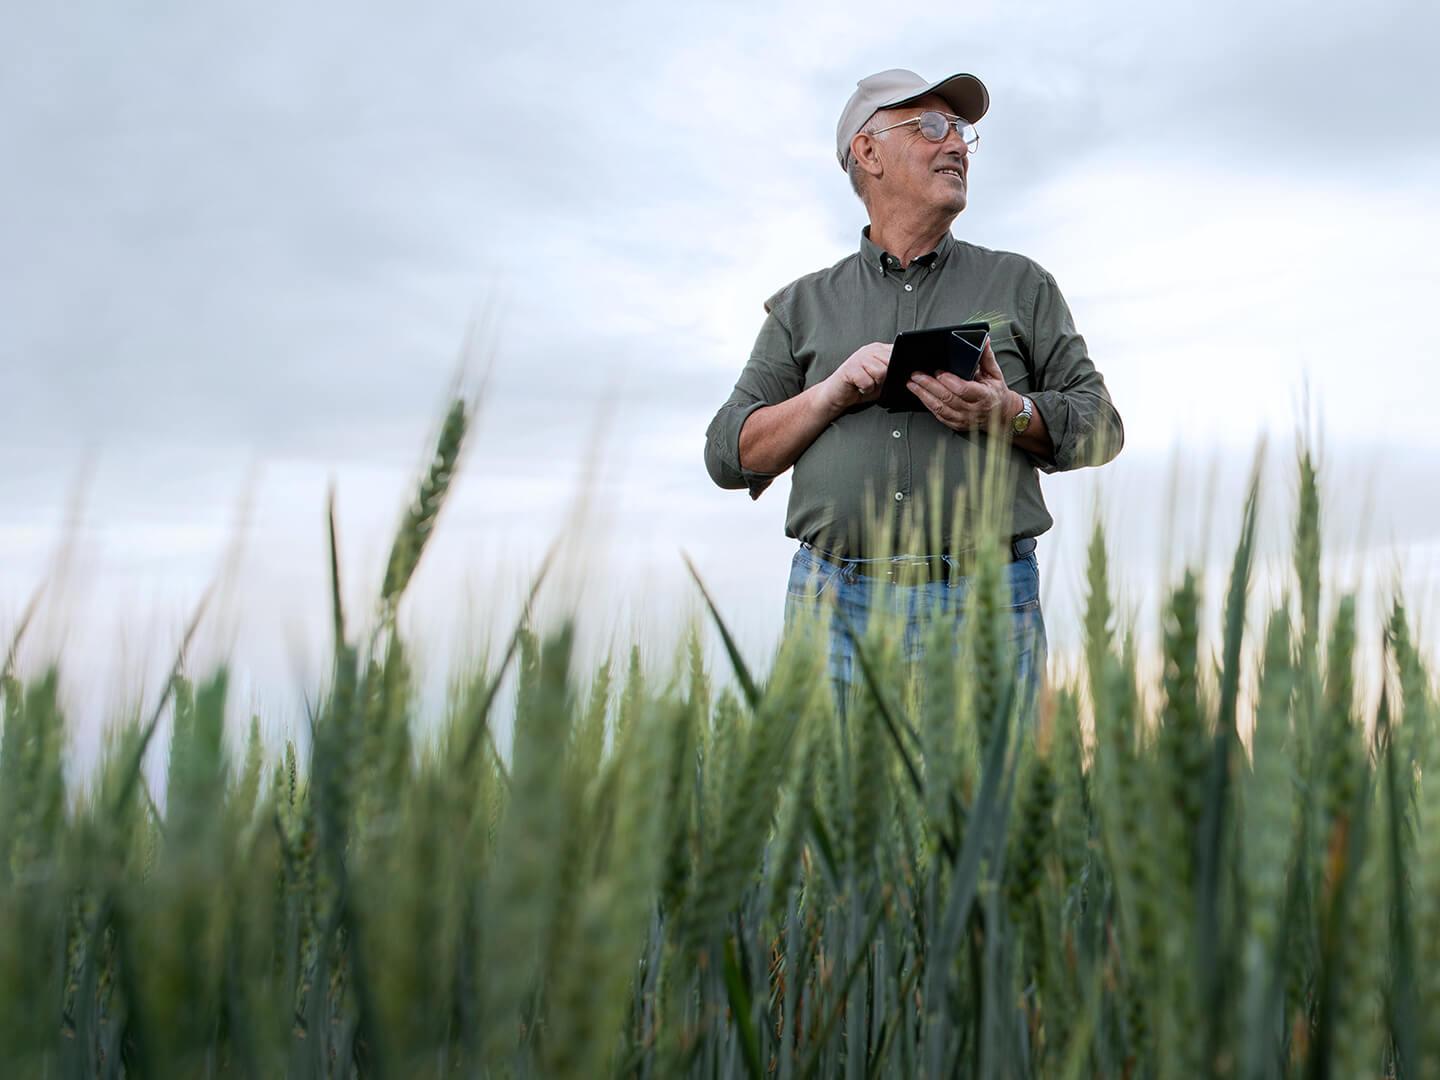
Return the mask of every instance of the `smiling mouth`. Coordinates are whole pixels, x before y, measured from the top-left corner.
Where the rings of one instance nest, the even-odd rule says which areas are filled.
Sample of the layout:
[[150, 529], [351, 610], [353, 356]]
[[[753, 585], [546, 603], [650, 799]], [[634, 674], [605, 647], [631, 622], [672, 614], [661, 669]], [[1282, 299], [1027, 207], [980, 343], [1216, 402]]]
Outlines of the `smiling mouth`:
[[936, 171], [944, 175], [950, 175], [962, 180], [964, 180], [963, 174], [958, 169], [944, 168], [936, 170]]

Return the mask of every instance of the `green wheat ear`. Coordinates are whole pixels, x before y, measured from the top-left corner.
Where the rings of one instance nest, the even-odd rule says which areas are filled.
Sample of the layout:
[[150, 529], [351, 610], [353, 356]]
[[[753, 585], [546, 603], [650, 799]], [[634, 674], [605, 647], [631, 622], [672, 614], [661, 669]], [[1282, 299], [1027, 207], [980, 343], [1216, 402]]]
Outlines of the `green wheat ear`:
[[264, 748], [260, 733], [259, 715], [252, 715], [243, 767], [232, 801], [232, 806], [242, 824], [252, 819], [259, 808], [260, 792], [264, 769]]
[[724, 773], [718, 803], [718, 820], [710, 826], [714, 838], [705, 849], [687, 911], [682, 919], [681, 938], [694, 950], [713, 946], [722, 930], [725, 917], [755, 870], [770, 832], [795, 740], [806, 710], [814, 701], [813, 687], [823, 679], [823, 657], [801, 636], [792, 636], [782, 643], [773, 676], [764, 689], [757, 714], [740, 737], [742, 748], [732, 756]]
[[1206, 769], [1211, 751], [1210, 728], [1201, 704], [1199, 680], [1199, 616], [1201, 603], [1199, 582], [1193, 571], [1185, 571], [1181, 585], [1172, 592], [1165, 614], [1163, 632], [1163, 685], [1165, 697], [1158, 743], [1167, 767], [1171, 799], [1181, 813], [1180, 825], [1186, 842], [1184, 863], [1187, 881], [1195, 868], [1193, 846], [1200, 826]]
[[1398, 687], [1400, 698], [1399, 712], [1401, 732], [1406, 738], [1409, 765], [1412, 769], [1430, 761], [1430, 740], [1436, 711], [1422, 657], [1414, 642], [1403, 602], [1398, 595], [1393, 600], [1391, 614], [1386, 627], [1386, 641], [1399, 676]]
[[1265, 636], [1263, 666], [1259, 679], [1259, 699], [1251, 735], [1252, 767], [1242, 786], [1242, 816], [1246, 826], [1240, 839], [1242, 878], [1246, 896], [1241, 963], [1247, 992], [1238, 1004], [1242, 1019], [1243, 1051], [1250, 1076], [1259, 1071], [1269, 1050], [1268, 1038], [1275, 1021], [1275, 1009], [1283, 984], [1283, 955], [1279, 948], [1286, 879], [1291, 870], [1299, 820], [1295, 785], [1288, 751], [1295, 682], [1290, 623], [1285, 604], [1271, 613]]
[[1297, 643], [1299, 662], [1296, 741], [1298, 745], [1298, 764], [1308, 781], [1318, 766], [1312, 759], [1318, 735], [1314, 728], [1319, 709], [1322, 629], [1320, 622], [1321, 576], [1321, 509], [1318, 466], [1307, 446], [1301, 451], [1298, 461], [1298, 503], [1293, 538], [1292, 556], [1299, 603], [1299, 619], [1297, 627]]
[[392, 618], [400, 600], [413, 575], [431, 535], [455, 474], [470, 418], [469, 406], [464, 399], [458, 398], [451, 404], [444, 420], [430, 464], [422, 478], [414, 499], [407, 508], [392, 545], [381, 590], [380, 606], [383, 618]]
[[1056, 839], [1067, 880], [1078, 880], [1089, 858], [1089, 841], [1093, 811], [1088, 787], [1090, 776], [1085, 767], [1085, 754], [1082, 742], [1081, 715], [1078, 696], [1072, 687], [1064, 687], [1054, 696], [1053, 728], [1056, 783]]
[[1057, 782], [1049, 755], [1036, 751], [1030, 757], [1016, 830], [1012, 835], [1012, 849], [1006, 865], [1006, 885], [1007, 899], [1013, 909], [1018, 912], [1033, 899], [1039, 887], [1042, 860], [1054, 841], [1054, 811], [1057, 795]]
[[[1432, 1017], [1440, 1014], [1440, 939], [1440, 741], [1428, 739], [1428, 754], [1421, 762], [1416, 802], [1417, 838], [1413, 871], [1415, 904], [1414, 921], [1415, 926], [1418, 1015]], [[1440, 1025], [1429, 1023], [1419, 1026], [1420, 1075], [1440, 1075]], [[1431, 712], [1422, 722], [1428, 726], [1434, 723], [1435, 715]], [[1407, 697], [1406, 722], [1410, 722], [1411, 715]]]
[[792, 888], [800, 874], [801, 854], [810, 817], [814, 809], [814, 788], [822, 741], [828, 733], [828, 711], [832, 701], [830, 688], [819, 682], [814, 689], [814, 698], [805, 713], [804, 728], [799, 734], [798, 763], [787, 780], [771, 849], [773, 857], [765, 911], [768, 921], [777, 925], [788, 912]]
[[1011, 324], [1011, 319], [1006, 313], [998, 310], [987, 310], [973, 313], [963, 321], [969, 323], [984, 322], [989, 324], [992, 337], [994, 337], [997, 330], [1007, 327]]
[[1015, 341], [1015, 336], [1012, 326], [1013, 321], [1007, 313], [997, 310], [987, 310], [972, 313], [962, 321], [968, 323], [983, 322], [989, 325], [989, 333], [992, 343], [992, 348], [1002, 343]]
[[524, 1021], [522, 1007], [532, 990], [540, 959], [545, 928], [551, 923], [563, 869], [556, 858], [554, 838], [566, 827], [566, 770], [557, 766], [556, 755], [567, 745], [573, 714], [573, 694], [570, 678], [574, 628], [567, 624], [536, 648], [523, 710], [517, 710], [510, 792], [493, 858], [492, 874], [485, 893], [486, 949], [483, 961], [486, 974], [483, 990], [484, 1052], [487, 1060], [502, 1061], [515, 1043]]
[[571, 751], [575, 759], [575, 766], [579, 775], [592, 778], [599, 769], [605, 746], [606, 723], [609, 710], [611, 690], [611, 661], [607, 658], [597, 670], [592, 682], [587, 706], [574, 731]]

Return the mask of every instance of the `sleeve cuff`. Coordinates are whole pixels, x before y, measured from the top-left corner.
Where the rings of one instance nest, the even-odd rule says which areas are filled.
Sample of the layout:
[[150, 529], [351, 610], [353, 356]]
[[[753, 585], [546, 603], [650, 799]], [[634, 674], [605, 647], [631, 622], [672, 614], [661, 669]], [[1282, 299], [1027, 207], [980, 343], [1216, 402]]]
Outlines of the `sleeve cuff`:
[[766, 474], [743, 468], [740, 463], [739, 440], [744, 423], [753, 412], [768, 405], [763, 400], [724, 407], [713, 421], [707, 434], [706, 461], [712, 478], [721, 488], [734, 489], [745, 488], [753, 500], [758, 498], [773, 481], [776, 474]]
[[1030, 395], [1037, 411], [1041, 413], [1054, 448], [1054, 463], [1038, 465], [1045, 472], [1067, 471], [1084, 467], [1101, 465], [1113, 459], [1123, 444], [1123, 432], [1118, 415], [1109, 401], [1087, 394], [1077, 395], [1073, 398], [1060, 391], [1039, 391]]
[[1028, 394], [1036, 412], [1040, 414], [1052, 444], [1054, 457], [1051, 461], [1033, 453], [1029, 455], [1039, 470], [1047, 474], [1065, 470], [1068, 466], [1069, 435], [1069, 410], [1062, 394], [1057, 391], [1039, 391]]

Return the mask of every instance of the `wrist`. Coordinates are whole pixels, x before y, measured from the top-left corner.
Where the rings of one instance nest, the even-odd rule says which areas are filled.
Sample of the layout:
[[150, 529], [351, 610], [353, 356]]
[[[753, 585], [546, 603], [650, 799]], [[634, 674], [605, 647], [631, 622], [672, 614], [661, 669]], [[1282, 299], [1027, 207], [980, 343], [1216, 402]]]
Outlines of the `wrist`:
[[834, 374], [812, 387], [815, 403], [827, 424], [844, 413], [849, 406], [842, 398], [844, 391], [844, 385], [839, 383]]
[[1020, 395], [1014, 391], [1006, 389], [998, 410], [1000, 429], [1005, 432], [1010, 433], [1013, 420], [1023, 409], [1023, 402]]

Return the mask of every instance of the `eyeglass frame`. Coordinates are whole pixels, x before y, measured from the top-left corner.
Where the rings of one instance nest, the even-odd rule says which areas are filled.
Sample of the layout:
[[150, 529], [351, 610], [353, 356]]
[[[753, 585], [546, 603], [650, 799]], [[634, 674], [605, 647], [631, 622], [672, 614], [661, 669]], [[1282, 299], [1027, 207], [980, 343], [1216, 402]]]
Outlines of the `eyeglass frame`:
[[[938, 140], [930, 140], [922, 130], [918, 132], [929, 141], [939, 144], [944, 142], [950, 130], [954, 130], [965, 144], [969, 153], [975, 153], [979, 144], [979, 133], [974, 123], [962, 116], [944, 113], [938, 110], [929, 109], [914, 117], [871, 132], [861, 132], [866, 134], [877, 135], [901, 126], [920, 123], [926, 115], [932, 113], [946, 120], [946, 133]], [[963, 122], [974, 134], [974, 146], [966, 140], [960, 126]]]

